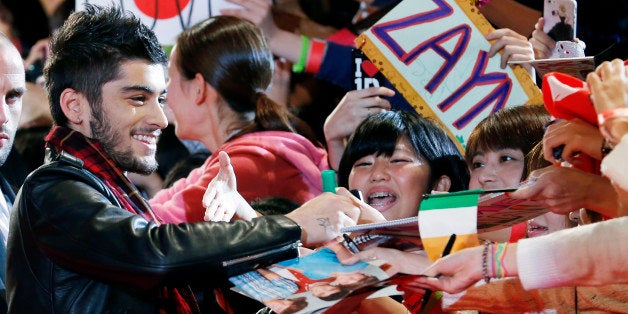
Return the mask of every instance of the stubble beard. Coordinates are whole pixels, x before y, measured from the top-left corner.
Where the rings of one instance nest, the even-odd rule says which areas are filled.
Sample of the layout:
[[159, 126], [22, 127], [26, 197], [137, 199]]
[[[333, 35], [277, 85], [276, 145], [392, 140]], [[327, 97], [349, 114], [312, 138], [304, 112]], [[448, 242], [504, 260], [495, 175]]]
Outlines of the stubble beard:
[[122, 148], [118, 148], [124, 135], [119, 132], [114, 130], [108, 118], [102, 113], [102, 109], [98, 110], [94, 110], [93, 118], [90, 124], [91, 133], [93, 138], [99, 141], [107, 153], [121, 170], [147, 175], [152, 173], [157, 169], [158, 165], [154, 155], [141, 158], [135, 156], [131, 147]]

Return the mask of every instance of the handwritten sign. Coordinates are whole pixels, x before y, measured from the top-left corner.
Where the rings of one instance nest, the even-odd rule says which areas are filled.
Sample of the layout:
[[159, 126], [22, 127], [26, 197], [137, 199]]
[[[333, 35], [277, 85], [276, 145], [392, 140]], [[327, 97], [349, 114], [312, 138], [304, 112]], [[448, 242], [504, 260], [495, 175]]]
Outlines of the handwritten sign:
[[140, 20], [154, 31], [163, 46], [170, 46], [174, 44], [178, 34], [193, 25], [209, 17], [219, 15], [221, 9], [234, 8], [238, 8], [241, 6], [222, 0], [212, 0], [202, 1], [184, 0], [170, 1], [148, 0], [81, 0], [76, 2], [76, 11], [84, 10], [86, 3], [102, 6], [107, 6], [116, 5], [135, 14]]
[[542, 104], [541, 93], [526, 71], [519, 66], [500, 68], [500, 56], [488, 57], [490, 42], [484, 38], [493, 28], [469, 0], [404, 0], [373, 26], [356, 39], [356, 44], [379, 70], [388, 78], [418, 112], [425, 116], [434, 117], [441, 121], [462, 150], [474, 126], [482, 119], [497, 110], [506, 107], [531, 103]]

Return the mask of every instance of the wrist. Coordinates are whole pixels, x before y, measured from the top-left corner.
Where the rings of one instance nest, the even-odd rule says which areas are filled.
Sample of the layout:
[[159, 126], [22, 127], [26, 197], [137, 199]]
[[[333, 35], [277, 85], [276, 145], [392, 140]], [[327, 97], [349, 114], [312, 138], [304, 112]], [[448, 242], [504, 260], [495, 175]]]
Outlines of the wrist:
[[609, 146], [612, 148], [615, 144], [617, 144], [624, 134], [628, 133], [628, 107], [624, 107], [620, 108], [615, 108], [606, 110], [598, 114], [598, 123], [600, 131], [607, 141]]
[[304, 35], [300, 35], [300, 44], [301, 42], [299, 56], [296, 62], [293, 63], [292, 70], [295, 73], [302, 73], [305, 71], [306, 63], [308, 58], [308, 54], [310, 49], [311, 43], [310, 38]]
[[517, 267], [512, 265], [514, 258], [512, 254], [509, 250], [512, 247], [506, 242], [501, 242], [495, 243], [486, 241], [483, 248], [482, 255], [482, 272], [485, 283], [489, 283], [491, 278], [502, 279], [511, 276], [513, 267]]

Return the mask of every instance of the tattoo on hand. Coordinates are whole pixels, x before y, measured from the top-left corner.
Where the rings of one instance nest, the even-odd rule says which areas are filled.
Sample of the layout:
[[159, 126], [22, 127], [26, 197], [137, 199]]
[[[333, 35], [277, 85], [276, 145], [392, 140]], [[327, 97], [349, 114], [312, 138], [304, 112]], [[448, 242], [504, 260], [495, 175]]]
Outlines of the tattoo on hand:
[[333, 232], [333, 230], [332, 225], [329, 218], [317, 218], [316, 220], [318, 221], [319, 225], [323, 227], [324, 228], [326, 232]]

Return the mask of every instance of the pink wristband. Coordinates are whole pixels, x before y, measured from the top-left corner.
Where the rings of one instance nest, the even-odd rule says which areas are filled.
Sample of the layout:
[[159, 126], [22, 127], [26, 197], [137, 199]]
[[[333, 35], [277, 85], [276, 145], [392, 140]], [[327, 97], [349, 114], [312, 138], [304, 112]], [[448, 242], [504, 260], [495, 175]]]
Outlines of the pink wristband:
[[605, 110], [602, 112], [598, 114], [598, 125], [601, 126], [608, 120], [613, 119], [619, 117], [628, 117], [628, 107], [622, 107], [618, 108], [614, 108]]

